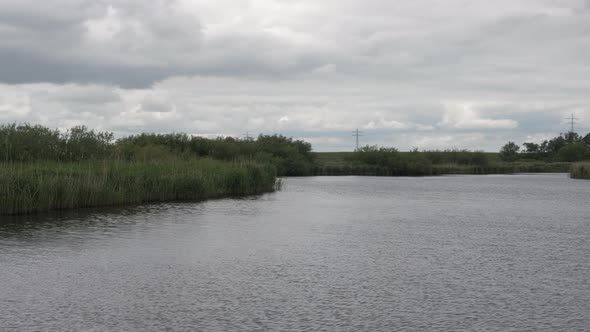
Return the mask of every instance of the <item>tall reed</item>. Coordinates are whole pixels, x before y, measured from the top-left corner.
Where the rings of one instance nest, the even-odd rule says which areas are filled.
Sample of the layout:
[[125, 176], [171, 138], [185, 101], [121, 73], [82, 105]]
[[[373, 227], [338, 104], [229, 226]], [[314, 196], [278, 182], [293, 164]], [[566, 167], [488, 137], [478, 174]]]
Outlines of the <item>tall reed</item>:
[[571, 178], [580, 179], [590, 179], [590, 162], [580, 162], [572, 164], [572, 165], [570, 169], [570, 176]]
[[262, 165], [251, 162], [229, 162], [206, 159], [194, 159], [188, 160], [175, 159], [145, 162], [113, 161], [88, 161], [68, 163], [44, 161], [25, 163], [0, 163], [0, 214], [26, 214], [52, 210], [165, 201], [192, 201], [220, 197], [255, 194], [274, 190], [276, 179], [276, 169], [269, 165]]
[[500, 174], [523, 173], [565, 173], [569, 171], [570, 163], [561, 162], [557, 163], [535, 162], [507, 162], [491, 163], [487, 165], [463, 165], [454, 163], [433, 165], [426, 162], [402, 163], [398, 165], [386, 166], [362, 164], [358, 164], [343, 162], [341, 164], [333, 163], [325, 165], [320, 165], [312, 169], [312, 175], [338, 176], [347, 175], [386, 176], [424, 176], [454, 174]]

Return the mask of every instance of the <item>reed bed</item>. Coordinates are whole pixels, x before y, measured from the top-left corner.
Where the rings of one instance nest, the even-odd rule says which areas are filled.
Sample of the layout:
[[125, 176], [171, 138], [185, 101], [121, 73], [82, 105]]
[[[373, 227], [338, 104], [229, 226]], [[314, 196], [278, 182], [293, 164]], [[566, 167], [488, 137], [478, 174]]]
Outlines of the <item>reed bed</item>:
[[538, 162], [499, 162], [486, 165], [464, 165], [452, 163], [446, 164], [412, 163], [402, 164], [393, 167], [387, 166], [361, 164], [343, 163], [341, 165], [333, 164], [326, 166], [321, 165], [312, 169], [313, 175], [332, 176], [353, 175], [376, 176], [428, 176], [452, 174], [502, 174], [525, 173], [568, 173], [571, 163], [561, 162], [552, 163]]
[[231, 162], [205, 159], [183, 160], [179, 159], [142, 162], [120, 161], [116, 160], [73, 162], [69, 163], [42, 161], [23, 163], [0, 163], [0, 214], [30, 214], [44, 211], [153, 202], [174, 201], [196, 201], [211, 198], [257, 194], [274, 190], [276, 181], [276, 169], [269, 165], [263, 165], [252, 162]]
[[590, 162], [579, 162], [572, 164], [572, 165], [570, 169], [570, 176], [571, 178], [580, 179], [589, 179], [590, 181]]

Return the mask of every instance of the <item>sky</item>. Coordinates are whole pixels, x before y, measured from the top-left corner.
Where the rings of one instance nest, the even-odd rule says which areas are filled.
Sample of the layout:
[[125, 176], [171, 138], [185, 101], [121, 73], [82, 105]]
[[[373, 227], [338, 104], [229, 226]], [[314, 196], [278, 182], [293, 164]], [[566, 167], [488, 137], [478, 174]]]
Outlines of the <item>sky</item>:
[[508, 141], [536, 143], [569, 130], [567, 117], [574, 113], [578, 133], [590, 132], [590, 0], [236, 0], [4, 0], [0, 2], [0, 123], [33, 123], [63, 130], [78, 125], [113, 132], [118, 137], [144, 132], [181, 132], [208, 137], [223, 136], [243, 137], [277, 133], [311, 142], [315, 151], [345, 151], [354, 149], [353, 129], [364, 132], [359, 144], [395, 147], [401, 150], [450, 148], [495, 151]]

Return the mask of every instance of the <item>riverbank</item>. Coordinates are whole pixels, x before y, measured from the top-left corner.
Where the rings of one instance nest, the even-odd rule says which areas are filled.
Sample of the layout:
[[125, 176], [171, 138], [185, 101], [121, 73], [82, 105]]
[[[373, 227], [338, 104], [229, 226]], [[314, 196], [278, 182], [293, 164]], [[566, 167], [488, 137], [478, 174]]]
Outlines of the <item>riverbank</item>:
[[567, 162], [545, 162], [537, 160], [508, 162], [501, 161], [497, 153], [443, 152], [437, 152], [435, 156], [426, 152], [397, 152], [388, 160], [369, 163], [355, 159], [355, 152], [321, 152], [315, 154], [315, 166], [313, 170], [313, 175], [337, 176], [342, 175], [391, 176], [424, 176], [454, 174], [500, 174], [523, 173], [566, 173], [570, 171], [571, 163]]
[[580, 163], [575, 163], [571, 165], [570, 173], [570, 177], [576, 179], [586, 179], [590, 180], [590, 162], [578, 162]]
[[[351, 175], [376, 176], [425, 176], [455, 174], [561, 173], [570, 171], [571, 162], [551, 162], [522, 156], [509, 162], [498, 153], [452, 149], [444, 150], [399, 152], [396, 148], [363, 147], [353, 152], [335, 152], [313, 153], [311, 143], [278, 135], [260, 135], [256, 138], [238, 139], [230, 137], [207, 138], [178, 133], [162, 134], [146, 133], [115, 139], [113, 133], [96, 131], [83, 126], [74, 127], [64, 132], [37, 125], [21, 124], [0, 125], [0, 188], [0, 214], [30, 214], [44, 211], [169, 201], [194, 201], [211, 198], [256, 194], [274, 190], [277, 176], [328, 176]], [[587, 168], [575, 166], [572, 177], [583, 177]], [[565, 159], [546, 159], [552, 161]]]
[[274, 191], [276, 182], [276, 168], [270, 165], [247, 162], [230, 162], [206, 159], [172, 159], [146, 162], [110, 160], [75, 162], [54, 162], [40, 161], [24, 163], [0, 163], [0, 214], [30, 214], [44, 211], [168, 201], [195, 201], [214, 198], [257, 194]]

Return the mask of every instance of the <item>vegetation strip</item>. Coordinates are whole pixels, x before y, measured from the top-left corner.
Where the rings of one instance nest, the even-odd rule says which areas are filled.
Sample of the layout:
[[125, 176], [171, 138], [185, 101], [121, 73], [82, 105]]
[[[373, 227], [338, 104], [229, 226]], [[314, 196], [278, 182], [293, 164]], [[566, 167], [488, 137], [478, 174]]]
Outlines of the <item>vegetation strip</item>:
[[571, 178], [580, 179], [586, 179], [590, 180], [590, 162], [578, 162], [580, 163], [576, 163], [572, 164], [570, 171], [570, 176]]
[[229, 162], [204, 159], [200, 160], [177, 160], [142, 162], [116, 161], [89, 161], [74, 163], [47, 162], [43, 161], [28, 163], [8, 163], [0, 164], [0, 214], [26, 214], [54, 210], [153, 202], [176, 201], [196, 201], [211, 198], [257, 194], [274, 191], [276, 178], [275, 168], [269, 165], [262, 165], [250, 162]]
[[451, 174], [499, 174], [522, 173], [564, 173], [569, 171], [571, 163], [567, 162], [547, 162], [539, 160], [531, 160], [503, 161], [497, 153], [490, 153], [462, 150], [425, 151], [400, 152], [390, 148], [365, 147], [353, 152], [340, 152], [316, 153], [316, 165], [313, 170], [313, 175], [358, 175], [381, 176], [429, 176]]
[[180, 201], [255, 194], [274, 190], [277, 176], [341, 175], [416, 176], [454, 174], [489, 174], [531, 172], [571, 172], [572, 178], [590, 178], [590, 163], [570, 163], [590, 159], [590, 134], [582, 137], [575, 133], [562, 134], [541, 144], [525, 143], [526, 150], [520, 152], [519, 146], [511, 142], [502, 147], [499, 153], [459, 150], [399, 152], [396, 148], [365, 146], [353, 152], [329, 153], [313, 153], [310, 143], [278, 135], [261, 135], [254, 139], [238, 139], [227, 137], [212, 139], [176, 133], [168, 134], [139, 134], [115, 140], [113, 133], [94, 131], [80, 125], [64, 132], [36, 125], [23, 124], [0, 125], [0, 214], [34, 213], [49, 210], [166, 201]]

